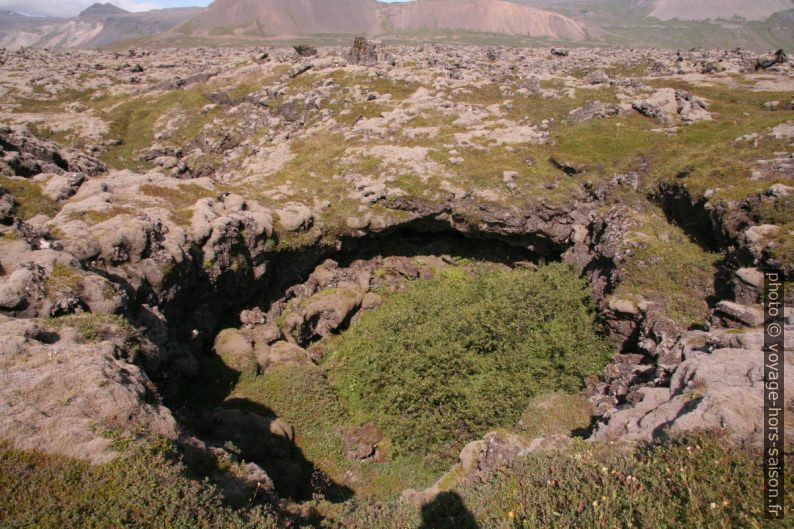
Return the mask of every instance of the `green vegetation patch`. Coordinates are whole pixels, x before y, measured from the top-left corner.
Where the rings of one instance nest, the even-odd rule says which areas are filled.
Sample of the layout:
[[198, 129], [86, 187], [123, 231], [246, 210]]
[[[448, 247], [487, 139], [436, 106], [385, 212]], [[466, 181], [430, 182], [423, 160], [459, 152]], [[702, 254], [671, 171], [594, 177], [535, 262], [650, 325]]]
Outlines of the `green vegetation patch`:
[[628, 245], [633, 248], [622, 273], [622, 280], [615, 294], [620, 297], [629, 298], [640, 296], [663, 305], [668, 316], [684, 327], [701, 324], [706, 320], [708, 308], [707, 301], [714, 293], [714, 280], [720, 258], [720, 254], [708, 252], [696, 244], [679, 228], [669, 224], [664, 219], [661, 212], [649, 207], [649, 211], [635, 217], [642, 223], [638, 228], [627, 234]]
[[551, 264], [537, 269], [497, 270], [479, 267], [471, 273], [458, 269], [444, 271], [432, 280], [418, 282], [405, 291], [391, 296], [381, 308], [364, 314], [359, 322], [331, 346], [331, 382], [361, 422], [372, 420], [381, 427], [393, 441], [395, 454], [427, 453], [429, 462], [440, 467], [455, 458], [462, 445], [496, 427], [514, 427], [531, 397], [551, 391], [577, 392], [586, 376], [599, 372], [610, 357], [610, 348], [596, 331], [595, 316], [587, 288], [564, 264]]
[[16, 204], [15, 209], [16, 215], [23, 220], [27, 220], [39, 214], [44, 214], [51, 217], [58, 213], [60, 208], [57, 202], [43, 194], [41, 187], [38, 183], [24, 178], [0, 176], [0, 186], [10, 192], [14, 199]]
[[214, 195], [213, 191], [199, 185], [191, 183], [187, 183], [172, 187], [161, 186], [153, 184], [143, 184], [140, 189], [143, 194], [161, 199], [167, 207], [171, 210], [174, 221], [181, 225], [189, 225], [191, 221], [195, 203], [202, 198], [209, 197]]
[[289, 364], [280, 366], [260, 376], [243, 375], [227, 399], [227, 406], [258, 412], [264, 405], [296, 430], [296, 443], [305, 457], [335, 481], [348, 483], [359, 497], [382, 498], [393, 497], [408, 487], [427, 487], [438, 477], [435, 470], [423, 465], [423, 458], [418, 455], [399, 456], [391, 453], [387, 442], [381, 444], [378, 449], [386, 456], [384, 461], [378, 463], [350, 461], [346, 457], [340, 429], [359, 425], [354, 422], [330, 385], [325, 372], [320, 366]]
[[185, 468], [163, 451], [145, 447], [133, 448], [111, 463], [94, 466], [86, 462], [37, 452], [20, 452], [0, 442], [0, 490], [5, 491], [0, 500], [0, 519], [4, 528], [62, 527], [79, 528], [129, 527], [208, 528], [275, 528], [284, 526], [270, 509], [259, 507], [236, 511], [226, 505], [219, 491], [208, 483], [192, 480], [185, 476]]
[[128, 321], [119, 315], [107, 315], [86, 313], [49, 318], [44, 321], [45, 327], [56, 330], [68, 327], [75, 329], [82, 339], [91, 342], [97, 342], [105, 340], [121, 341], [128, 358], [134, 358], [144, 347], [144, 338], [141, 332]]
[[[535, 453], [517, 460], [487, 483], [468, 485], [458, 490], [443, 493], [418, 511], [403, 502], [360, 505], [343, 513], [345, 526], [351, 529], [377, 529], [414, 527], [444, 529], [503, 527], [513, 529], [592, 527], [624, 528], [641, 527], [668, 528], [757, 527], [789, 527], [784, 520], [763, 520], [763, 459], [753, 451], [725, 448], [726, 440], [711, 432], [675, 438], [662, 444], [635, 448], [613, 444], [577, 442], [572, 449], [554, 453]], [[786, 479], [786, 504], [792, 505], [794, 480], [790, 472]]]
[[185, 121], [171, 138], [172, 142], [180, 146], [196, 138], [202, 127], [222, 111], [216, 109], [206, 113], [201, 112], [202, 107], [211, 102], [204, 94], [206, 87], [201, 84], [187, 89], [171, 91], [155, 98], [135, 98], [114, 107], [105, 114], [110, 123], [110, 137], [122, 141], [119, 145], [110, 147], [101, 158], [112, 167], [136, 170], [147, 169], [147, 165], [138, 158], [139, 152], [153, 142], [155, 124], [160, 117], [170, 112], [184, 113]]

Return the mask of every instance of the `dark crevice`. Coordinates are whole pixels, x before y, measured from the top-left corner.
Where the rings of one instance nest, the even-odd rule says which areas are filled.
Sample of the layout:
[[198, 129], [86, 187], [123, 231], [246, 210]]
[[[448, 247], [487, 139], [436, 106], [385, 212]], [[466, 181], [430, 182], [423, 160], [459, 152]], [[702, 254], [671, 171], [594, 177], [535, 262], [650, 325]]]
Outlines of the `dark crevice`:
[[662, 184], [655, 196], [669, 222], [681, 228], [688, 237], [696, 244], [708, 251], [716, 251], [729, 243], [720, 228], [716, 226], [710, 212], [706, 207], [707, 200], [703, 198], [694, 200], [686, 189], [679, 186], [669, 186]]

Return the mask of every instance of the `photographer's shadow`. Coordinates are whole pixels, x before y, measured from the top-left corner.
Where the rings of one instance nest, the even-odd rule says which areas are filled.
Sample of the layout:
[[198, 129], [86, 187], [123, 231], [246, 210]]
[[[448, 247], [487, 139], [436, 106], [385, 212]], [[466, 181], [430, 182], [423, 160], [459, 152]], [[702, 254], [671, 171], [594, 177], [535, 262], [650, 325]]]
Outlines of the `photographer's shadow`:
[[437, 495], [433, 500], [422, 506], [421, 511], [422, 523], [418, 529], [480, 529], [474, 517], [465, 505], [460, 495], [452, 491], [445, 491]]

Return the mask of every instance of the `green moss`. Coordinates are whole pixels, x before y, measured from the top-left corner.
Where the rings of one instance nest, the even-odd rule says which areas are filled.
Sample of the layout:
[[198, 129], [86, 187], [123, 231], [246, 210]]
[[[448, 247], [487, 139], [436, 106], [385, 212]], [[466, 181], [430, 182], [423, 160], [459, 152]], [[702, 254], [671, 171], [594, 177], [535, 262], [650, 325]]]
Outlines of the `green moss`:
[[794, 222], [790, 222], [782, 225], [780, 231], [772, 238], [773, 244], [770, 253], [779, 263], [790, 266], [794, 261]]
[[72, 220], [81, 220], [91, 225], [99, 224], [116, 217], [120, 215], [128, 215], [133, 216], [137, 214], [137, 209], [131, 206], [125, 205], [114, 205], [102, 210], [74, 210], [68, 214]]
[[707, 301], [714, 293], [714, 280], [720, 255], [708, 252], [691, 241], [682, 230], [667, 223], [661, 212], [655, 209], [650, 209], [634, 218], [641, 224], [627, 234], [626, 244], [632, 248], [626, 261], [621, 283], [615, 294], [620, 297], [629, 298], [636, 295], [660, 304], [666, 308], [667, 315], [684, 327], [701, 324], [706, 320], [708, 308]]
[[787, 142], [764, 136], [759, 140], [757, 148], [752, 142], [735, 140], [741, 136], [752, 133], [763, 133], [765, 129], [778, 125], [794, 118], [794, 111], [767, 112], [762, 109], [763, 102], [774, 99], [784, 100], [791, 95], [782, 93], [762, 92], [719, 86], [694, 86], [684, 83], [666, 81], [653, 83], [659, 86], [670, 86], [687, 90], [711, 102], [710, 111], [714, 113], [714, 120], [699, 122], [681, 128], [675, 137], [661, 137], [654, 147], [640, 152], [648, 162], [654, 180], [671, 180], [685, 170], [688, 174], [684, 182], [695, 195], [702, 195], [707, 189], [717, 188], [714, 200], [742, 199], [782, 180], [760, 181], [749, 180], [753, 160], [773, 157], [774, 152], [786, 149]]
[[181, 184], [175, 187], [167, 187], [150, 184], [145, 184], [140, 187], [141, 192], [146, 195], [160, 199], [165, 207], [170, 210], [174, 221], [181, 225], [185, 226], [190, 224], [193, 212], [193, 207], [198, 200], [215, 195], [215, 192], [199, 185], [190, 183], [186, 184]]
[[95, 314], [76, 314], [47, 319], [43, 322], [48, 328], [58, 329], [66, 327], [72, 327], [85, 339], [89, 341], [101, 341], [121, 334], [128, 341], [137, 341], [141, 339], [140, 332], [136, 329], [126, 320], [120, 316]]
[[533, 438], [553, 434], [560, 434], [569, 435], [573, 433], [583, 433], [589, 430], [594, 411], [592, 403], [584, 396], [577, 394], [556, 393], [541, 394], [531, 399], [519, 421], [520, 432], [528, 438]]
[[554, 135], [557, 145], [553, 152], [564, 160], [584, 164], [588, 171], [597, 173], [624, 172], [639, 165], [639, 153], [658, 142], [659, 134], [650, 130], [652, 122], [637, 113], [623, 118], [607, 119], [594, 119], [578, 124], [568, 125]]
[[[266, 407], [295, 428], [297, 445], [305, 457], [337, 482], [348, 482], [358, 496], [381, 498], [394, 496], [406, 488], [428, 486], [434, 478], [434, 472], [422, 464], [422, 458], [417, 456], [387, 457], [386, 461], [375, 464], [349, 461], [345, 456], [340, 428], [357, 426], [338, 399], [328, 382], [325, 372], [320, 366], [288, 364], [273, 368], [261, 376], [243, 376], [226, 399], [238, 402], [248, 401]], [[354, 475], [356, 479], [350, 481], [350, 475]]]
[[108, 147], [102, 158], [111, 167], [122, 169], [143, 170], [149, 166], [139, 159], [139, 151], [154, 143], [154, 125], [160, 117], [170, 112], [184, 115], [184, 120], [167, 142], [181, 147], [195, 138], [202, 129], [204, 125], [222, 113], [222, 109], [216, 108], [206, 113], [199, 111], [211, 101], [204, 96], [208, 87], [204, 85], [197, 85], [181, 90], [174, 90], [159, 96], [130, 99], [106, 111], [103, 116], [110, 124], [109, 137], [120, 140], [120, 145]]
[[45, 280], [44, 286], [47, 297], [52, 300], [59, 292], [70, 291], [68, 290], [78, 291], [83, 288], [82, 276], [73, 269], [66, 265], [59, 263], [53, 265], [52, 270]]
[[58, 203], [42, 193], [41, 186], [36, 182], [24, 178], [0, 176], [0, 187], [4, 188], [12, 194], [16, 203], [15, 212], [22, 220], [27, 220], [39, 214], [43, 214], [52, 217], [59, 211], [60, 207]]

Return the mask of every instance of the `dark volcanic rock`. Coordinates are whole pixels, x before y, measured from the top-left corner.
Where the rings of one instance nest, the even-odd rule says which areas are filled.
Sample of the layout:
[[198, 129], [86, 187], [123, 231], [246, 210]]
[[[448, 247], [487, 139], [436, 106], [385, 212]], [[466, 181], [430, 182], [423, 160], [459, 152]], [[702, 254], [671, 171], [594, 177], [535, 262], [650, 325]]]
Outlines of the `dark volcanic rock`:
[[317, 48], [303, 44], [294, 46], [294, 49], [300, 57], [312, 57], [318, 54]]
[[764, 56], [760, 57], [756, 60], [755, 69], [757, 70], [762, 69], [766, 69], [778, 64], [781, 64], [787, 61], [788, 58], [786, 53], [781, 49], [780, 49], [770, 56]]
[[583, 173], [586, 169], [584, 165], [567, 161], [552, 157], [548, 160], [553, 166], [569, 175], [574, 175]]
[[375, 424], [370, 422], [363, 425], [357, 428], [345, 428], [342, 433], [345, 447], [345, 454], [348, 459], [361, 461], [368, 460], [379, 460], [378, 445], [382, 439], [383, 435], [380, 429]]
[[375, 65], [378, 61], [378, 52], [377, 45], [369, 41], [364, 36], [357, 36], [354, 40], [353, 44], [347, 55], [348, 62], [361, 65]]

